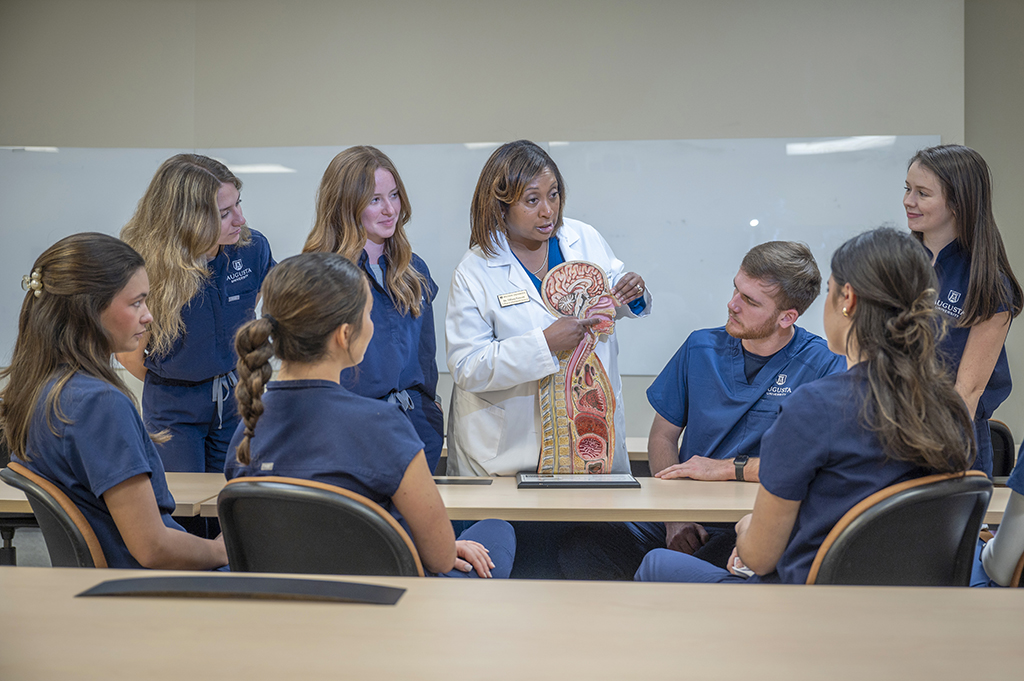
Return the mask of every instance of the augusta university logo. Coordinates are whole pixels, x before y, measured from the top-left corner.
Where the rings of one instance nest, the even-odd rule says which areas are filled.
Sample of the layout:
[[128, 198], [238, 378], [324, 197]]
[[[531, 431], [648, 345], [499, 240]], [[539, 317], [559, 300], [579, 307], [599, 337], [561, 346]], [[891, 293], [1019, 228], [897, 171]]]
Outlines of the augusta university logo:
[[947, 297], [949, 302], [954, 304], [958, 302], [961, 297], [961, 293], [957, 291], [950, 290]]
[[770, 386], [766, 392], [766, 396], [773, 397], [784, 397], [793, 391], [787, 387], [783, 387], [787, 379], [787, 374], [778, 374], [775, 381], [775, 385]]
[[232, 262], [232, 267], [233, 267], [235, 271], [241, 271], [243, 264], [241, 259], [237, 259]]

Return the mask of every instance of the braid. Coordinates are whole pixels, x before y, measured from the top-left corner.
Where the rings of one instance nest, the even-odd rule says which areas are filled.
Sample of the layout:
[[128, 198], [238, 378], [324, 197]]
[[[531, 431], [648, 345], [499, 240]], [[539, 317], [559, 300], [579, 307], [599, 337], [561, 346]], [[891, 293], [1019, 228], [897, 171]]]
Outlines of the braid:
[[238, 410], [245, 424], [244, 436], [237, 448], [236, 457], [239, 463], [247, 466], [250, 462], [250, 441], [254, 435], [256, 424], [264, 410], [262, 399], [265, 386], [272, 376], [272, 369], [270, 361], [274, 354], [270, 338], [274, 324], [271, 318], [266, 317], [246, 323], [236, 334], [236, 349], [239, 359], [237, 365], [239, 380], [235, 388]]

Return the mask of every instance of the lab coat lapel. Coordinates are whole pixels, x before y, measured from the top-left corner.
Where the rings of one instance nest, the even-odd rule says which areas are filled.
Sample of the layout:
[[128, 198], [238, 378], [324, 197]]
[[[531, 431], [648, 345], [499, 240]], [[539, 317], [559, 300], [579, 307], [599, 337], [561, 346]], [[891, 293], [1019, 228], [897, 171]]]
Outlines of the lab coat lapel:
[[509, 292], [525, 290], [533, 303], [540, 306], [542, 310], [546, 310], [538, 291], [511, 250], [504, 234], [500, 233], [496, 235], [498, 239], [498, 248], [495, 257], [487, 259], [487, 266], [494, 268], [504, 268], [511, 287]]

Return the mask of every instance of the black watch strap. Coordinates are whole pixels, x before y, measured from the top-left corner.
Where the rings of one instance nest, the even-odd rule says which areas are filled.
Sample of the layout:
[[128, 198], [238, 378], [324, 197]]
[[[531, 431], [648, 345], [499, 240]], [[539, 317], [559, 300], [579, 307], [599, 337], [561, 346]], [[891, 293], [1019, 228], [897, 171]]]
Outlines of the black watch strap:
[[737, 481], [745, 481], [744, 474], [744, 469], [749, 459], [748, 455], [740, 455], [734, 458], [735, 472], [735, 477]]

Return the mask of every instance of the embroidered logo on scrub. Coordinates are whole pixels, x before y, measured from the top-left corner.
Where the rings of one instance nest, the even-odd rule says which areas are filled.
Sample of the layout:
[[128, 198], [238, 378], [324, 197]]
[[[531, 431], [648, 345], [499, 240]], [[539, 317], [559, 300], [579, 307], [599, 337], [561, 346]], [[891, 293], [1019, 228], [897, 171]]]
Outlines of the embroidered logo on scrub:
[[230, 267], [235, 271], [227, 275], [227, 282], [231, 284], [235, 284], [247, 279], [252, 272], [252, 269], [244, 266], [242, 259], [237, 259], [231, 262]]
[[766, 397], [784, 397], [792, 392], [791, 388], [787, 387], [781, 387], [786, 383], [787, 375], [779, 373], [776, 378], [775, 384], [769, 387], [765, 394]]
[[961, 297], [961, 293], [957, 291], [950, 290], [947, 297], [950, 303], [957, 303]]

